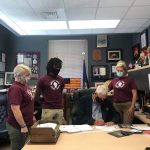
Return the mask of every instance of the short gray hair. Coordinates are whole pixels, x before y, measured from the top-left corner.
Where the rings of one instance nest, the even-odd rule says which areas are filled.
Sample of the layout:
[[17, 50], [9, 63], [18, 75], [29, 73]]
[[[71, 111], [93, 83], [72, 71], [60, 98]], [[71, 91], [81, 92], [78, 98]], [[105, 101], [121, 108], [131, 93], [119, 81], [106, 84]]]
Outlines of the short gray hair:
[[24, 71], [27, 70], [29, 73], [31, 77], [31, 69], [27, 66], [23, 64], [20, 64], [16, 66], [13, 71], [14, 75], [14, 77], [21, 76]]
[[108, 87], [105, 85], [99, 85], [96, 89], [95, 93], [100, 94], [107, 95], [108, 91]]

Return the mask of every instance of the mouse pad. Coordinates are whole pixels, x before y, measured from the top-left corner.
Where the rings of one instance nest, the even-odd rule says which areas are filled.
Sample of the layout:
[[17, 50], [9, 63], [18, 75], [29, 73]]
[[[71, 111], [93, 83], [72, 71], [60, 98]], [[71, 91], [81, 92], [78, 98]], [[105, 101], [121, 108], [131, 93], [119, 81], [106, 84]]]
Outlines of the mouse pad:
[[122, 137], [131, 135], [132, 133], [127, 131], [119, 130], [117, 131], [109, 132], [108, 134], [112, 135], [119, 138]]

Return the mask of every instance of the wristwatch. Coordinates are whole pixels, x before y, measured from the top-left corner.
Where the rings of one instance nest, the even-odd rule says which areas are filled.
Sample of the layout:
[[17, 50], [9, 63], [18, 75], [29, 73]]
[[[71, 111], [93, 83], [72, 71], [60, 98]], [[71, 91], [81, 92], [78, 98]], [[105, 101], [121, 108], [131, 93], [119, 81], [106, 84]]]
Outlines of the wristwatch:
[[23, 128], [27, 127], [26, 124], [19, 125], [21, 126], [19, 127]]

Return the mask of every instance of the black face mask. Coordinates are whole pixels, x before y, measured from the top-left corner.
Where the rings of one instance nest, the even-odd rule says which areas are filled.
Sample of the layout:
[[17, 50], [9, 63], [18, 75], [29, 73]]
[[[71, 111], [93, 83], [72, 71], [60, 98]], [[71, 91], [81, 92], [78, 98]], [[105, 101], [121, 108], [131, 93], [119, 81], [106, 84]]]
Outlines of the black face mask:
[[52, 68], [51, 71], [56, 77], [59, 73], [61, 71], [59, 70], [61, 69]]
[[97, 104], [101, 104], [102, 102], [102, 100], [98, 97], [96, 97], [95, 100]]

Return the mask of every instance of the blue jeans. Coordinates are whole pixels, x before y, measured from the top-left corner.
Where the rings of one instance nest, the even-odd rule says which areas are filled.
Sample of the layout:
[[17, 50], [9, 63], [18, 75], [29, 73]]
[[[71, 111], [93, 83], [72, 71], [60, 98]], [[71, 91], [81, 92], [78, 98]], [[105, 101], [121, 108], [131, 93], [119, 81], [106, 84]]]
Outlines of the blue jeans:
[[21, 133], [20, 129], [15, 128], [8, 123], [6, 123], [6, 125], [8, 132], [11, 144], [11, 150], [21, 150], [24, 146], [28, 137], [28, 133]]

